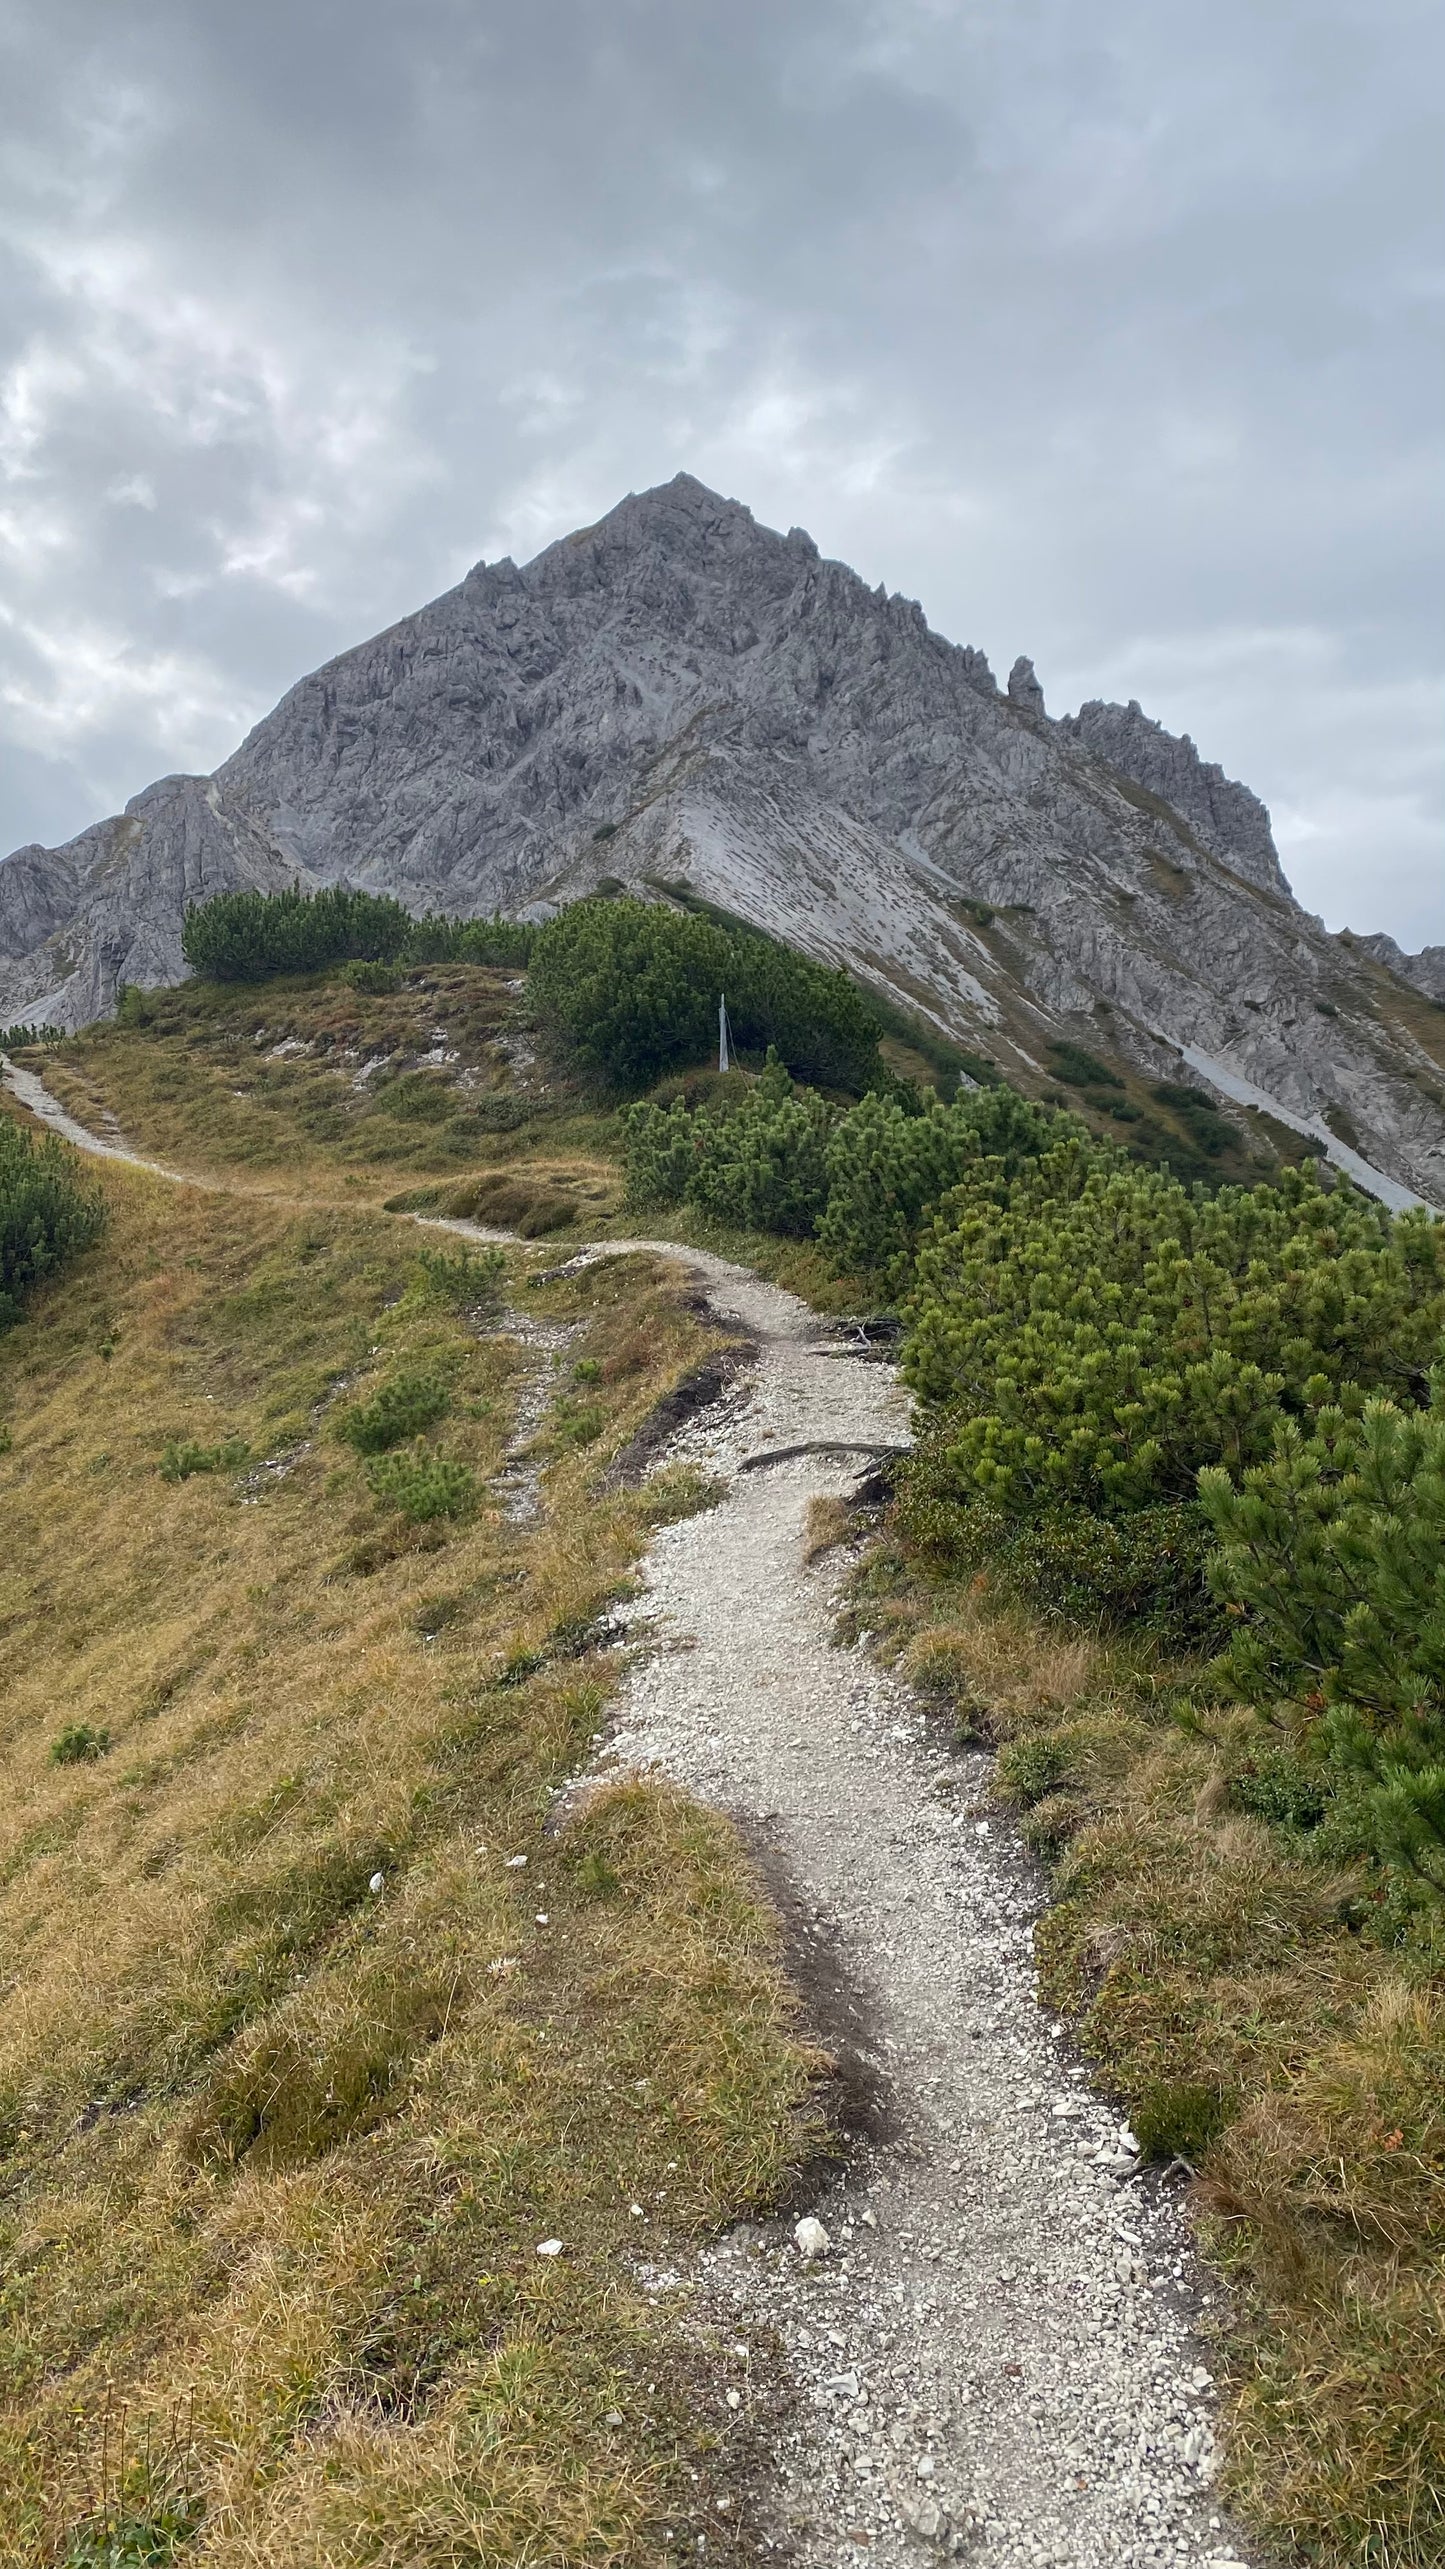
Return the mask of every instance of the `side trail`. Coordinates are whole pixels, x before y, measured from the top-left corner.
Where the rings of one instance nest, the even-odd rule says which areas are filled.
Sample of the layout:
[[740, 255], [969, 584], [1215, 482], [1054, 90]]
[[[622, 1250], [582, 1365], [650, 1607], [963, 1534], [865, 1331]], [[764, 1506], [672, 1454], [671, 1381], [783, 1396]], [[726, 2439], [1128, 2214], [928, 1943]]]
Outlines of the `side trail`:
[[[718, 2526], [724, 2549], [742, 2532], [806, 2569], [958, 2557], [1009, 2569], [1243, 2569], [1247, 2556], [1211, 2495], [1213, 2386], [1199, 2329], [1210, 2304], [1175, 2194], [1138, 2165], [1132, 2143], [1037, 2003], [1031, 1946], [1040, 1875], [989, 1796], [987, 1759], [936, 1738], [912, 1698], [866, 1651], [834, 1644], [832, 1574], [804, 1565], [809, 1501], [850, 1491], [866, 1451], [907, 1441], [907, 1400], [892, 1370], [838, 1337], [797, 1299], [727, 1261], [666, 1242], [599, 1243], [584, 1260], [648, 1247], [698, 1277], [715, 1314], [755, 1338], [759, 1360], [656, 1459], [698, 1463], [726, 1485], [720, 1505], [655, 1536], [633, 1621], [657, 1646], [636, 1656], [616, 1701], [608, 1764], [658, 1767], [734, 1817], [782, 1900], [809, 1982], [828, 1989], [881, 2136], [858, 2143], [846, 2174], [809, 2208], [828, 2236], [824, 2252], [805, 2256], [789, 2221], [741, 2225], [704, 2256], [702, 2301], [729, 2333], [765, 2332], [783, 2347], [796, 2399], [750, 2527]], [[19, 1102], [79, 1147], [177, 1176], [76, 1124], [35, 1078], [0, 1060]]]

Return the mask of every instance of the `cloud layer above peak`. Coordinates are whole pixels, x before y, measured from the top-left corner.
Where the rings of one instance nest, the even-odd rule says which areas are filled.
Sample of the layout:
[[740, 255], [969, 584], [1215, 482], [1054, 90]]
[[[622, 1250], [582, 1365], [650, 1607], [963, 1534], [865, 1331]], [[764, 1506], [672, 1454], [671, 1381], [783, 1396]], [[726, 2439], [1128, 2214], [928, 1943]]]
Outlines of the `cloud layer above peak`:
[[1440, 15], [1426, 0], [1322, 0], [1263, 11], [1245, 1], [1115, 0], [1090, 13], [1054, 0], [609, 0], [255, 0], [245, 13], [153, 0], [119, 11], [73, 0], [0, 0], [0, 846], [65, 836], [166, 769], [214, 766], [296, 676], [500, 551], [520, 557], [681, 466], [921, 601], [940, 630], [1039, 667], [1054, 712], [1089, 695], [1132, 696], [1266, 796], [1299, 894], [1336, 924], [1389, 928], [1406, 944], [1444, 940], [1440, 499]]

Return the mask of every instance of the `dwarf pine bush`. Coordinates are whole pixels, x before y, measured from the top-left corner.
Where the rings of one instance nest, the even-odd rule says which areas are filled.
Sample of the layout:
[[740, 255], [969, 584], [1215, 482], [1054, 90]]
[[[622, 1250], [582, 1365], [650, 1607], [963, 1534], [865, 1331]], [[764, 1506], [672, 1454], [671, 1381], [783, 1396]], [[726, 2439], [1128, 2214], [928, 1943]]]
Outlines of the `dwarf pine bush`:
[[918, 1230], [926, 1213], [970, 1170], [992, 1162], [997, 1176], [1009, 1176], [1055, 1144], [1065, 1126], [1058, 1114], [1032, 1104], [1007, 1087], [995, 1086], [944, 1104], [935, 1099], [920, 1105], [913, 1091], [869, 1095], [836, 1122], [827, 1151], [827, 1199], [817, 1236], [841, 1273], [878, 1276], [890, 1290], [898, 1290], [908, 1275]]
[[1242, 1470], [1270, 1452], [1276, 1421], [1334, 1395], [1357, 1410], [1370, 1390], [1420, 1397], [1445, 1323], [1445, 1232], [1426, 1213], [1397, 1216], [1350, 1188], [1323, 1185], [1311, 1170], [1287, 1170], [1276, 1184], [1206, 1193], [1070, 1136], [1004, 1184], [985, 1161], [945, 1198], [919, 1248], [903, 1365], [932, 1437], [942, 1444], [957, 1493], [1021, 1516], [1065, 1502], [1111, 1517], [1160, 1500], [1192, 1498], [1202, 1466]]
[[423, 1450], [413, 1453], [386, 1453], [368, 1465], [367, 1478], [373, 1494], [415, 1523], [468, 1516], [475, 1508], [477, 1491], [476, 1476], [462, 1461]]
[[884, 1291], [896, 1291], [906, 1279], [920, 1222], [967, 1169], [987, 1161], [1004, 1178], [1076, 1125], [1000, 1086], [943, 1104], [899, 1083], [866, 1095], [850, 1109], [832, 1105], [814, 1090], [797, 1091], [773, 1049], [765, 1069], [743, 1095], [690, 1110], [680, 1098], [667, 1108], [645, 1101], [624, 1114], [624, 1139], [629, 1196], [638, 1206], [694, 1202], [724, 1221], [794, 1236], [817, 1235], [837, 1271], [873, 1278]]
[[103, 1200], [83, 1179], [76, 1153], [54, 1136], [33, 1134], [0, 1116], [0, 1331], [15, 1323], [27, 1292], [74, 1256], [96, 1243], [106, 1221]]
[[528, 988], [535, 1007], [583, 1068], [617, 1088], [639, 1088], [678, 1066], [705, 1060], [715, 1045], [719, 1000], [725, 993], [736, 1042], [746, 1050], [773, 1047], [795, 1075], [857, 1092], [881, 1075], [878, 1018], [847, 975], [824, 968], [745, 925], [630, 899], [600, 898], [575, 903], [538, 931], [531, 955]]
[[1324, 1404], [1306, 1421], [1278, 1420], [1269, 1457], [1234, 1479], [1220, 1467], [1200, 1474], [1201, 1502], [1219, 1546], [1211, 1562], [1211, 1583], [1237, 1619], [1226, 1661], [1240, 1692], [1262, 1706], [1288, 1699], [1316, 1730], [1326, 1766], [1356, 1781], [1377, 1853], [1438, 1895], [1445, 1895], [1445, 1379], [1440, 1373], [1429, 1410], [1406, 1411], [1385, 1400], [1371, 1400], [1353, 1415], [1337, 1404]]
[[450, 1396], [444, 1384], [433, 1375], [403, 1371], [384, 1383], [370, 1400], [346, 1411], [337, 1419], [336, 1434], [360, 1453], [378, 1455], [421, 1434], [450, 1410]]
[[183, 955], [194, 972], [208, 980], [254, 982], [280, 974], [308, 972], [347, 959], [388, 964], [399, 958], [412, 926], [410, 914], [397, 901], [335, 885], [309, 895], [293, 888], [267, 894], [237, 890], [188, 908], [182, 936]]

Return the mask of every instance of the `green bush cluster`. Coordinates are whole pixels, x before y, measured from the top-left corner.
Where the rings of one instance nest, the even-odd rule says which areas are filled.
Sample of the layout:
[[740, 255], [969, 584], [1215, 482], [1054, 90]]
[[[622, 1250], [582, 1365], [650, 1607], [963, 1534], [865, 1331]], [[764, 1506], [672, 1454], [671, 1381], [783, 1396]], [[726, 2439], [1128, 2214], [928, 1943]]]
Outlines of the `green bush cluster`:
[[575, 903], [539, 931], [532, 949], [528, 988], [537, 1011], [587, 1073], [620, 1089], [643, 1087], [676, 1066], [704, 1060], [716, 1042], [719, 1001], [725, 995], [736, 1044], [759, 1053], [771, 1045], [796, 1076], [857, 1092], [883, 1076], [878, 1047], [879, 1021], [846, 974], [826, 970], [750, 927], [634, 899], [594, 898]]
[[47, 1023], [19, 1023], [0, 1029], [0, 1052], [19, 1049], [29, 1046], [56, 1044], [65, 1040], [63, 1030]]
[[378, 1455], [421, 1434], [450, 1410], [450, 1396], [445, 1385], [435, 1375], [403, 1370], [381, 1386], [371, 1399], [342, 1413], [336, 1423], [336, 1434], [359, 1453]]
[[476, 1478], [471, 1469], [459, 1460], [424, 1450], [414, 1453], [388, 1453], [368, 1464], [367, 1478], [373, 1494], [417, 1524], [470, 1515], [476, 1503]]
[[[1347, 1778], [1374, 1850], [1433, 1896], [1445, 1895], [1445, 1371], [1435, 1375], [1429, 1406], [1409, 1409], [1379, 1398], [1355, 1408], [1324, 1402], [1303, 1419], [1278, 1418], [1269, 1457], [1235, 1479], [1217, 1466], [1199, 1477], [1202, 1506], [1218, 1544], [1209, 1575], [1234, 1624], [1225, 1665], [1242, 1694], [1262, 1707], [1290, 1706], [1294, 1738], [1305, 1745], [1306, 1769], [1284, 1759], [1298, 1823], [1312, 1757], [1325, 1777]], [[1278, 1757], [1268, 1773], [1278, 1785]]]
[[111, 1745], [110, 1730], [83, 1723], [73, 1723], [65, 1726], [52, 1742], [49, 1754], [52, 1763], [63, 1765], [98, 1762], [109, 1752]]
[[337, 886], [309, 894], [293, 889], [266, 894], [253, 891], [228, 892], [187, 910], [182, 939], [184, 957], [194, 972], [210, 980], [254, 982], [280, 974], [306, 972], [349, 959], [391, 964], [400, 956], [413, 922], [400, 902]]
[[181, 1483], [193, 1476], [215, 1474], [239, 1469], [248, 1461], [250, 1449], [244, 1440], [233, 1438], [208, 1446], [194, 1440], [173, 1440], [165, 1446], [159, 1466], [160, 1476], [169, 1483]]
[[1427, 1214], [1392, 1215], [1367, 1197], [1297, 1169], [1254, 1189], [1189, 1190], [1165, 1171], [1140, 1169], [1071, 1136], [1002, 1184], [985, 1162], [946, 1197], [919, 1249], [903, 1365], [958, 1497], [1025, 1518], [1063, 1503], [1113, 1518], [1168, 1499], [1193, 1499], [1201, 1467], [1245, 1468], [1269, 1454], [1276, 1421], [1334, 1395], [1358, 1408], [1371, 1389], [1419, 1398], [1438, 1347], [1445, 1310], [1445, 1235]]
[[503, 1247], [492, 1245], [475, 1252], [464, 1247], [456, 1251], [425, 1247], [418, 1252], [417, 1266], [420, 1285], [429, 1298], [450, 1310], [465, 1311], [475, 1322], [494, 1317], [500, 1307], [506, 1278], [506, 1254]]
[[820, 1240], [840, 1272], [879, 1277], [886, 1290], [898, 1291], [909, 1272], [919, 1229], [928, 1211], [971, 1170], [992, 1169], [993, 1181], [1011, 1176], [1054, 1144], [1065, 1127], [1057, 1115], [1000, 1084], [944, 1104], [932, 1099], [921, 1106], [914, 1091], [868, 1096], [838, 1122], [830, 1141], [827, 1162], [827, 1201], [817, 1229]]
[[75, 1255], [94, 1244], [105, 1225], [103, 1200], [83, 1181], [76, 1153], [52, 1135], [37, 1135], [0, 1116], [0, 1331], [15, 1323], [27, 1292]]
[[773, 1052], [761, 1077], [690, 1111], [681, 1098], [667, 1108], [644, 1100], [623, 1116], [629, 1197], [639, 1206], [691, 1202], [725, 1222], [792, 1236], [817, 1236], [837, 1272], [865, 1276], [883, 1292], [896, 1292], [907, 1277], [920, 1222], [967, 1168], [986, 1165], [1001, 1179], [1047, 1148], [1062, 1128], [1060, 1118], [999, 1085], [943, 1104], [897, 1082], [844, 1110], [812, 1090], [798, 1091]]
[[919, 1399], [920, 1445], [904, 1476], [901, 1521], [914, 1540], [963, 1569], [990, 1563], [1044, 1607], [1070, 1618], [1154, 1626], [1175, 1646], [1220, 1652], [1213, 1678], [1269, 1717], [1230, 1785], [1236, 1803], [1297, 1837], [1318, 1831], [1327, 1852], [1366, 1851], [1394, 1870], [1405, 1899], [1445, 1897], [1445, 1368], [1437, 1369], [1445, 1323], [1445, 1227], [1423, 1211], [1397, 1215], [1310, 1167], [1286, 1171], [1276, 1185], [1204, 1191], [1072, 1135], [1006, 1174], [997, 1158], [968, 1166], [921, 1237], [905, 1319], [904, 1371]]
[[339, 982], [365, 996], [393, 996], [400, 987], [400, 974], [393, 965], [362, 958], [354, 958], [339, 966], [336, 977]]
[[415, 919], [398, 901], [337, 885], [309, 894], [293, 888], [275, 892], [235, 891], [187, 908], [182, 950], [193, 972], [209, 980], [249, 982], [341, 964], [342, 978], [364, 993], [383, 996], [397, 987], [390, 966], [454, 962], [526, 966], [537, 932], [531, 925], [502, 919], [459, 920], [432, 913]]
[[454, 963], [526, 968], [539, 930], [534, 925], [501, 917], [461, 920], [429, 912], [411, 923], [402, 958], [407, 964]]

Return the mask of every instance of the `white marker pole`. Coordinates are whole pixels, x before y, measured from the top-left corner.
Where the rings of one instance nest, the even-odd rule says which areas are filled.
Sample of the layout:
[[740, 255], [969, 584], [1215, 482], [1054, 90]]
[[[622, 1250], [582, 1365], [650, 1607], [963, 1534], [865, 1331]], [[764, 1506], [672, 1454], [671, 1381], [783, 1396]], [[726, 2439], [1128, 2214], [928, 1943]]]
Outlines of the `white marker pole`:
[[725, 1073], [730, 1069], [728, 1034], [728, 1024], [725, 997], [720, 997], [719, 1012], [719, 1071]]

